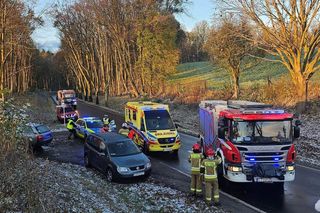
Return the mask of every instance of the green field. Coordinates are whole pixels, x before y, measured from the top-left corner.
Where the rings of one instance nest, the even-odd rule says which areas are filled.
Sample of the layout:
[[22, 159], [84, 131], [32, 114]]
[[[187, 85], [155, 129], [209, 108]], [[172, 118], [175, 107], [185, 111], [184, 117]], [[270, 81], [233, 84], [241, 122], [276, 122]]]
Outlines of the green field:
[[[170, 77], [170, 82], [174, 83], [189, 84], [196, 81], [206, 80], [208, 88], [216, 88], [214, 89], [222, 88], [227, 85], [230, 85], [231, 79], [229, 73], [225, 70], [217, 65], [213, 65], [209, 62], [194, 62], [192, 63], [186, 63], [178, 65], [177, 69], [177, 73]], [[275, 62], [265, 61], [252, 61], [243, 70], [240, 77], [240, 82], [241, 86], [249, 85], [257, 83], [267, 83], [268, 76], [272, 79], [277, 79], [282, 76], [286, 74], [289, 78], [289, 75], [285, 67], [281, 64]], [[313, 80], [319, 80], [320, 78], [319, 72], [313, 78]]]

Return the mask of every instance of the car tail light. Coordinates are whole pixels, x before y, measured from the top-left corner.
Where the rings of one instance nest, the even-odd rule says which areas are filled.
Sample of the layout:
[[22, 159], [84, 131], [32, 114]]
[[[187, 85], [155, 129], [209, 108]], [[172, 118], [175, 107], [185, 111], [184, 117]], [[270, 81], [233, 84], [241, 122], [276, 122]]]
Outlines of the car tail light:
[[296, 157], [295, 148], [294, 144], [293, 143], [288, 151], [287, 158], [287, 162], [290, 163], [294, 163], [295, 157]]
[[222, 144], [222, 149], [226, 159], [227, 159], [227, 161], [234, 163], [241, 163], [241, 156], [240, 152], [237, 148], [237, 147], [233, 145], [229, 140], [228, 142], [227, 140], [226, 145]]
[[41, 135], [37, 135], [36, 140], [38, 141], [36, 142], [41, 142], [43, 140], [43, 136]]

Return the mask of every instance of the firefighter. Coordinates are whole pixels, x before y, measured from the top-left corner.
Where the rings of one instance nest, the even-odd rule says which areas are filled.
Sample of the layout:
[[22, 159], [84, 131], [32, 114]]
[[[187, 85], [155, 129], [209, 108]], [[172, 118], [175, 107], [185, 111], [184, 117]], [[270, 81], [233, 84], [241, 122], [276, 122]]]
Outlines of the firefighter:
[[189, 160], [190, 163], [191, 161], [191, 184], [190, 189], [192, 194], [195, 195], [201, 195], [202, 193], [202, 185], [200, 169], [201, 165], [201, 162], [203, 158], [203, 156], [201, 153], [201, 149], [199, 144], [197, 143], [193, 145], [192, 150], [193, 151], [190, 155]]
[[219, 198], [218, 175], [217, 177], [217, 167], [221, 162], [221, 158], [215, 154], [214, 150], [211, 148], [209, 148], [206, 153], [207, 157], [208, 158], [202, 161], [202, 165], [205, 169], [204, 175], [205, 185], [205, 197], [207, 204], [211, 204], [212, 200], [212, 190], [213, 192], [213, 200], [215, 205], [220, 205]]
[[70, 140], [72, 135], [74, 134], [75, 130], [76, 129], [74, 129], [76, 125], [74, 121], [71, 119], [70, 119], [67, 124], [67, 128], [69, 132], [68, 139], [69, 140]]

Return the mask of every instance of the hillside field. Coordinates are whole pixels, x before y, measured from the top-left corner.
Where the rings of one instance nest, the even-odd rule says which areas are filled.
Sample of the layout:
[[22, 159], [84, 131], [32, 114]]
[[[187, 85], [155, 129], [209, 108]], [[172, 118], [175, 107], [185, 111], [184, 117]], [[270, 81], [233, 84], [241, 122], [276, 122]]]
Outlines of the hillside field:
[[[178, 65], [177, 69], [177, 73], [170, 77], [170, 82], [173, 83], [186, 84], [190, 84], [193, 82], [206, 81], [206, 83], [208, 88], [217, 89], [223, 88], [231, 84], [231, 79], [229, 73], [224, 69], [220, 67], [209, 62], [194, 62], [190, 63], [186, 63]], [[262, 83], [267, 83], [268, 77], [273, 81], [284, 75], [290, 77], [285, 67], [281, 64], [275, 62], [265, 61], [252, 61], [246, 66], [241, 74], [240, 78], [240, 82], [241, 86], [249, 86], [253, 84]], [[312, 80], [319, 80], [320, 76], [319, 72], [313, 76]]]

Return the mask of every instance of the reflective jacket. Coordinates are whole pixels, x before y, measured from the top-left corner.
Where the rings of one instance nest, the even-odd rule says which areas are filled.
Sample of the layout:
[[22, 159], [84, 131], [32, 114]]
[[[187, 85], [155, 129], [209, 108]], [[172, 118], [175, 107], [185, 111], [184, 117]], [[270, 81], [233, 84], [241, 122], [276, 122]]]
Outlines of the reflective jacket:
[[203, 156], [201, 153], [191, 153], [189, 158], [189, 162], [191, 162], [191, 174], [200, 174], [201, 160], [202, 162]]
[[67, 129], [69, 130], [73, 130], [74, 129], [74, 125], [75, 125], [73, 120], [69, 120], [67, 124]]
[[216, 180], [217, 178], [217, 170], [216, 172], [217, 167], [221, 162], [222, 161], [220, 157], [218, 156], [217, 155], [214, 159], [210, 160], [211, 159], [206, 159], [202, 161], [202, 165], [205, 169], [204, 177], [205, 181], [209, 181]]

